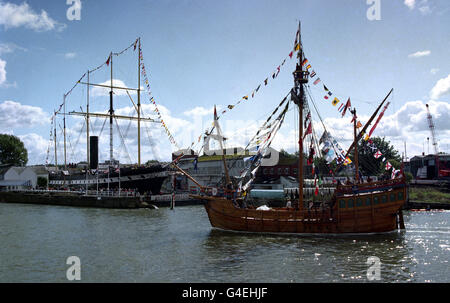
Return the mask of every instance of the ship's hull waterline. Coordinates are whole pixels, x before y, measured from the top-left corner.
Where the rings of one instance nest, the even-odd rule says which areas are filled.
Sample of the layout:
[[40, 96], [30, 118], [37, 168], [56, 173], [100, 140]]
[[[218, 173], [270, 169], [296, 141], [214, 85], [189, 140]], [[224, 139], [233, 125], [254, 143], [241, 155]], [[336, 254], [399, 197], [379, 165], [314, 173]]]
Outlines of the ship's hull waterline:
[[406, 193], [404, 188], [390, 191], [339, 197], [331, 208], [322, 209], [318, 208], [300, 211], [286, 208], [274, 208], [270, 210], [259, 210], [247, 208], [239, 208], [230, 200], [220, 197], [195, 197], [206, 201], [205, 206], [211, 225], [216, 228], [233, 231], [272, 233], [302, 233], [306, 234], [377, 233], [389, 232], [397, 229], [402, 218], [401, 209], [405, 202]]

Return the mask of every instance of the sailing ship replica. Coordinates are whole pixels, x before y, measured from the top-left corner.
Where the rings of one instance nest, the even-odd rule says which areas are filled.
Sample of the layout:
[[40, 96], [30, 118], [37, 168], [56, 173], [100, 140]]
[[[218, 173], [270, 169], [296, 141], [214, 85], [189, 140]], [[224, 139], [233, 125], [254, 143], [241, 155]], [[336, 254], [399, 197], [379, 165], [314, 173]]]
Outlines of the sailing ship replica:
[[[99, 188], [104, 189], [135, 190], [142, 194], [147, 193], [159, 194], [163, 183], [169, 174], [168, 169], [159, 164], [141, 165], [141, 122], [161, 123], [151, 118], [142, 117], [143, 115], [141, 104], [141, 72], [145, 73], [142, 62], [141, 41], [139, 37], [135, 42], [120, 52], [115, 53], [111, 52], [106, 62], [96, 68], [87, 71], [69, 92], [64, 95], [64, 100], [53, 116], [53, 136], [54, 148], [55, 172], [49, 175], [49, 186], [55, 188]], [[114, 158], [113, 144], [114, 132], [114, 121], [119, 128], [118, 120], [137, 121], [137, 142], [138, 148], [137, 165], [124, 165]], [[83, 116], [86, 127], [86, 158], [87, 167], [83, 169], [73, 169], [73, 164], [67, 164], [66, 115]], [[137, 88], [121, 87], [113, 84], [113, 57], [120, 55], [132, 48], [138, 49], [137, 70]], [[99, 136], [90, 136], [90, 118], [104, 118], [105, 122], [109, 120], [109, 158], [104, 165], [99, 166]], [[89, 95], [90, 87], [97, 87], [109, 90], [109, 109], [107, 113], [94, 113], [89, 111]], [[87, 85], [87, 95], [86, 112], [66, 111], [66, 98], [78, 84]], [[125, 91], [133, 105], [137, 116], [115, 115], [113, 97], [115, 90]], [[64, 166], [63, 170], [58, 170], [58, 162], [56, 120], [57, 115], [63, 116], [64, 157]], [[110, 85], [91, 83], [89, 78], [91, 73], [107, 65], [110, 69]], [[130, 92], [135, 92], [138, 100], [133, 100]], [[119, 134], [122, 138], [122, 144], [125, 145], [120, 129]], [[87, 82], [82, 81], [86, 76]]]
[[[272, 233], [312, 233], [329, 234], [352, 233], [374, 233], [387, 232], [399, 229], [404, 229], [402, 210], [406, 197], [406, 186], [403, 171], [400, 177], [382, 181], [366, 182], [359, 176], [358, 159], [358, 142], [392, 91], [385, 98], [362, 130], [358, 133], [358, 126], [356, 120], [356, 109], [352, 110], [354, 129], [354, 141], [343, 159], [348, 159], [349, 152], [354, 150], [353, 161], [355, 168], [354, 183], [345, 185], [337, 184], [333, 194], [329, 197], [315, 203], [306, 199], [304, 193], [304, 139], [310, 131], [309, 127], [304, 131], [304, 120], [310, 119], [310, 115], [304, 113], [308, 106], [306, 95], [306, 86], [309, 80], [309, 71], [304, 66], [305, 59], [301, 42], [300, 23], [296, 38], [298, 63], [293, 73], [294, 85], [290, 93], [290, 100], [285, 97], [254, 138], [257, 146], [257, 153], [251, 158], [251, 164], [243, 174], [238, 186], [232, 184], [228, 172], [225, 156], [222, 155], [224, 166], [226, 186], [222, 192], [226, 195], [214, 195], [191, 176], [173, 162], [173, 166], [179, 170], [198, 186], [204, 194], [198, 195], [193, 195], [193, 199], [202, 199], [211, 224], [215, 228], [232, 231]], [[249, 203], [249, 191], [257, 170], [268, 153], [270, 144], [281, 125], [289, 106], [290, 101], [298, 108], [299, 118], [299, 149], [298, 188], [291, 193], [287, 207], [257, 208]], [[214, 127], [220, 130], [216, 113], [214, 119]], [[282, 109], [276, 119], [270, 120], [280, 107]], [[241, 184], [250, 171], [250, 178], [246, 184]]]

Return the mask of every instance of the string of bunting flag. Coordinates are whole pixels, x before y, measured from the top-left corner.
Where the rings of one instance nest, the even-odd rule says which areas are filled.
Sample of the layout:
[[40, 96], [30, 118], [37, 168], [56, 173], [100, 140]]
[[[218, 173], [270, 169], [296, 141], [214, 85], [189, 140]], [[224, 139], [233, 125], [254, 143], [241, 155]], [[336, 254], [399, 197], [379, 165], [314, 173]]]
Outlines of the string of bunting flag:
[[[136, 49], [136, 45], [138, 41], [138, 38], [136, 41], [131, 44], [131, 45], [119, 52], [112, 52], [108, 57], [107, 61], [102, 63], [102, 64], [91, 70], [89, 70], [89, 73], [92, 73], [100, 69], [105, 65], [109, 66], [109, 65], [111, 54], [117, 56], [121, 55], [132, 47], [134, 46], [134, 49]], [[76, 87], [77, 85], [81, 83], [81, 82], [87, 74], [87, 72], [81, 76], [81, 77], [68, 92], [64, 94], [64, 98], [65, 97], [69, 96]], [[63, 103], [59, 106], [58, 110], [55, 111], [54, 116], [59, 113], [64, 105], [64, 103]], [[53, 120], [53, 115], [52, 118]]]
[[[334, 96], [333, 92], [325, 85], [316, 72], [312, 67], [307, 58], [305, 58], [302, 63], [302, 67], [306, 65], [308, 72], [311, 68], [310, 77], [313, 81], [313, 85], [319, 85], [319, 83], [322, 83], [324, 92], [323, 100], [332, 100], [330, 104], [337, 108], [337, 110], [341, 115], [342, 119], [346, 115], [347, 111], [351, 111], [351, 103], [350, 96], [346, 102], [341, 102], [338, 97]], [[334, 152], [328, 147], [332, 146], [336, 146], [339, 151], [337, 154], [336, 160], [338, 163], [343, 162], [345, 166], [351, 163], [351, 160], [347, 157], [346, 159], [340, 156], [344, 154], [342, 149], [338, 145], [336, 140], [332, 139], [331, 144], [327, 144], [325, 148], [327, 151], [326, 157], [329, 159], [334, 156]], [[370, 146], [373, 147], [375, 146], [373, 142], [370, 138], [372, 134], [388, 107], [390, 103], [388, 102], [379, 116], [375, 123], [372, 127], [368, 134], [362, 132], [361, 137], [365, 141], [369, 142]], [[386, 172], [393, 168], [392, 173], [392, 179], [396, 176], [400, 170], [395, 169], [388, 160], [385, 164]], [[359, 120], [358, 119], [355, 127], [360, 128], [364, 125]], [[376, 155], [380, 154], [380, 156], [374, 158], [378, 159], [381, 155], [381, 152], [377, 149]], [[350, 123], [354, 122], [355, 117], [354, 116]], [[383, 156], [382, 162], [384, 163], [386, 160]], [[337, 105], [340, 103], [339, 107]]]
[[334, 96], [333, 92], [326, 86], [317, 74], [315, 70], [312, 67], [307, 58], [305, 58], [301, 64], [303, 68], [306, 64], [306, 69], [308, 72], [311, 68], [312, 70], [310, 73], [310, 78], [315, 81], [313, 81], [313, 85], [317, 85], [322, 82], [323, 88], [323, 89], [325, 93], [323, 97], [326, 101], [332, 98], [331, 104], [336, 107], [339, 103], [341, 103], [337, 110], [341, 115], [343, 117], [345, 116], [346, 112], [351, 110], [351, 103], [350, 96], [347, 101], [348, 102], [341, 102], [338, 97]]
[[144, 82], [148, 93], [150, 102], [154, 105], [154, 110], [158, 117], [158, 118], [168, 137], [170, 142], [177, 147], [178, 151], [179, 150], [181, 149], [170, 132], [164, 120], [163, 119], [160, 111], [154, 97], [152, 95], [151, 89], [146, 70], [144, 63], [144, 60], [142, 50], [140, 45], [139, 47], [139, 54], [141, 61], [141, 74], [143, 77]]
[[370, 138], [370, 136], [371, 136], [388, 107], [390, 103], [389, 101], [384, 107], [380, 114], [379, 115], [375, 123], [372, 127], [368, 135], [363, 133], [361, 135], [362, 138], [364, 136], [363, 141], [367, 142], [367, 146], [375, 153], [373, 155], [375, 159], [381, 159], [382, 162], [386, 171], [390, 171], [392, 168], [391, 174], [391, 178], [394, 179], [398, 174], [401, 170], [394, 167], [383, 155], [379, 149], [375, 144]]
[[[264, 81], [260, 82], [256, 88], [251, 91], [251, 93], [244, 96], [235, 103], [227, 105], [226, 109], [223, 110], [220, 115], [217, 116], [218, 120], [222, 116], [229, 111], [233, 109], [243, 101], [249, 100], [250, 98], [254, 98], [261, 88], [264, 82], [264, 87], [268, 85], [270, 77], [267, 77]], [[280, 65], [278, 65], [276, 69], [272, 72], [271, 77], [273, 79], [277, 78], [281, 70], [281, 67], [283, 67], [288, 59], [292, 59], [295, 53], [299, 51], [301, 47], [300, 43], [298, 41], [298, 33], [297, 31], [294, 47], [289, 53], [282, 61]], [[208, 129], [204, 132], [207, 136], [209, 134], [213, 131], [214, 127], [213, 125], [210, 130]], [[197, 141], [200, 142], [203, 135], [203, 132], [199, 137]], [[194, 147], [195, 142], [192, 142], [190, 148]], [[287, 96], [283, 99], [282, 104], [286, 100]], [[270, 120], [270, 116], [268, 120]]]
[[251, 93], [244, 96], [235, 103], [233, 104], [228, 105], [226, 109], [221, 112], [221, 115], [225, 114], [227, 111], [231, 110], [238, 105], [243, 101], [249, 100], [250, 96], [252, 98], [254, 98], [264, 83], [264, 86], [267, 86], [270, 78], [274, 79], [277, 78], [282, 68], [288, 59], [292, 59], [294, 54], [300, 50], [301, 46], [299, 42], [297, 42], [297, 36], [296, 39], [294, 47], [289, 53], [282, 61], [280, 65], [278, 65], [276, 69], [271, 73], [271, 76], [267, 77], [264, 81], [260, 82], [256, 88], [251, 91]]

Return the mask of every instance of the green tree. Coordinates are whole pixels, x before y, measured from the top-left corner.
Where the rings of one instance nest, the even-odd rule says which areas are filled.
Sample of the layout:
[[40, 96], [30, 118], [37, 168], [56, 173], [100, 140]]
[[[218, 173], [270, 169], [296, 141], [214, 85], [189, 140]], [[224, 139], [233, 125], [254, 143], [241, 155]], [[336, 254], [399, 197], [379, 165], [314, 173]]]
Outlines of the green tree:
[[410, 183], [413, 178], [413, 175], [409, 172], [405, 172], [406, 182], [409, 183]]
[[314, 160], [314, 164], [317, 171], [319, 175], [324, 176], [329, 176], [330, 174], [330, 169], [333, 171], [335, 171], [336, 167], [336, 162], [334, 161], [328, 164], [324, 157], [316, 157]]
[[147, 166], [149, 166], [153, 164], [157, 164], [160, 162], [156, 160], [149, 160], [144, 164]]
[[[383, 157], [393, 165], [397, 169], [399, 169], [401, 164], [401, 158], [397, 150], [391, 145], [390, 141], [386, 141], [385, 138], [373, 137], [371, 139], [377, 148], [383, 155], [377, 159], [374, 156], [377, 150], [372, 150], [369, 146], [367, 141], [361, 140], [358, 144], [358, 150], [359, 168], [363, 175], [379, 175], [385, 173], [385, 169], [383, 161], [382, 162]], [[354, 157], [354, 150], [351, 150], [350, 157], [353, 161]]]
[[12, 135], [4, 134], [0, 134], [0, 164], [8, 164], [18, 166], [23, 166], [27, 164], [28, 160], [28, 153], [22, 141], [17, 137]]
[[279, 156], [284, 158], [296, 158], [298, 157], [298, 153], [296, 154], [291, 154], [283, 149], [282, 148], [279, 152]]
[[41, 188], [46, 188], [47, 186], [47, 178], [42, 177], [38, 177], [37, 180], [37, 186]]

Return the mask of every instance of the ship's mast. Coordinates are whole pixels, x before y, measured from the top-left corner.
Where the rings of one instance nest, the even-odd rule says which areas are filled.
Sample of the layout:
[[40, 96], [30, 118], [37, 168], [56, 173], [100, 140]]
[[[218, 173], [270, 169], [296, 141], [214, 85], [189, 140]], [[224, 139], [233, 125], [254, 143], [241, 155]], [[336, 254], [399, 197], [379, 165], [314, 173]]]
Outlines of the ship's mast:
[[89, 140], [90, 142], [89, 136], [90, 138], [89, 129], [89, 84], [90, 78], [89, 80], [90, 75], [90, 71], [88, 69], [87, 74], [87, 98], [86, 123], [87, 129], [86, 127], [87, 133], [87, 156], [87, 166], [89, 169], [90, 165], [90, 151]]
[[66, 104], [65, 99], [66, 101], [66, 96], [64, 93], [63, 99], [64, 115], [63, 123], [63, 127], [64, 145], [64, 170], [68, 171], [67, 170], [67, 166], [66, 149]]
[[217, 115], [216, 106], [214, 106], [214, 125], [216, 125], [216, 129], [219, 136], [219, 138], [218, 139], [221, 151], [223, 164], [224, 166], [224, 170], [226, 183], [226, 187], [227, 189], [229, 185], [233, 185], [232, 184], [229, 174], [225, 156], [225, 151], [223, 147], [223, 142], [224, 138], [220, 132], [219, 133], [218, 119]]
[[110, 63], [111, 73], [110, 78], [111, 76], [110, 95], [110, 111], [109, 109], [110, 119], [110, 163], [112, 163], [113, 159], [113, 117], [114, 113], [113, 104], [113, 60], [112, 51], [110, 54]]
[[305, 101], [304, 84], [308, 83], [308, 71], [303, 70], [302, 62], [304, 61], [304, 55], [302, 47], [301, 38], [301, 25], [299, 21], [299, 26], [296, 39], [296, 43], [295, 47], [297, 47], [297, 42], [299, 46], [298, 58], [298, 62], [296, 66], [296, 69], [293, 74], [294, 76], [294, 85], [293, 94], [291, 97], [297, 105], [299, 109], [299, 170], [298, 174], [299, 182], [299, 202], [298, 206], [300, 211], [303, 210], [303, 185], [304, 181], [303, 168], [304, 163], [303, 146], [303, 109]]
[[138, 164], [140, 167], [141, 163], [141, 153], [140, 134], [141, 131], [140, 124], [141, 105], [140, 100], [140, 74], [141, 58], [140, 53], [141, 49], [141, 45], [140, 38], [138, 38], [139, 42], [138, 49], [138, 82], [137, 99], [137, 103], [138, 129]]
[[90, 168], [90, 144], [89, 125], [89, 88], [90, 76], [90, 72], [88, 69], [87, 74], [87, 96], [86, 123], [87, 129], [86, 127], [87, 135], [87, 139], [86, 143], [87, 147], [87, 157], [86, 176], [86, 195], [88, 195], [88, 188], [89, 190], [88, 183], [88, 171]]
[[355, 174], [355, 184], [359, 183], [359, 167], [358, 158], [358, 154], [357, 131], [357, 122], [356, 109], [355, 107], [351, 113], [353, 114], [354, 130], [354, 138], [355, 142], [354, 147], [354, 156]]
[[[91, 83], [89, 78], [91, 71], [88, 70], [87, 75], [87, 82], [82, 82], [81, 80], [77, 83], [87, 85], [88, 89], [87, 94], [87, 109], [86, 113], [73, 111], [66, 113], [72, 115], [82, 116], [86, 118], [87, 128], [86, 137], [87, 135], [87, 161], [89, 167], [90, 161], [89, 130], [89, 117], [105, 118], [109, 118], [110, 122], [110, 161], [112, 164], [113, 158], [113, 119], [120, 119], [136, 121], [138, 122], [138, 164], [141, 165], [141, 121], [148, 122], [161, 123], [151, 118], [141, 118], [142, 114], [140, 96], [141, 87], [140, 84], [141, 80], [140, 78], [141, 58], [140, 54], [141, 44], [140, 38], [138, 38], [139, 47], [138, 58], [138, 88], [134, 88], [115, 86], [113, 82], [113, 60], [112, 58], [114, 53], [110, 52], [110, 55], [106, 63], [110, 66], [110, 85]], [[110, 89], [110, 107], [107, 113], [91, 113], [89, 110], [89, 90], [90, 86]], [[114, 114], [113, 98], [114, 90], [125, 90], [134, 106], [135, 109], [138, 114], [137, 117], [133, 116], [117, 115]], [[137, 103], [134, 102], [128, 91], [137, 91]], [[55, 132], [55, 160], [56, 158], [56, 131]], [[64, 113], [61, 114], [65, 116], [66, 114], [64, 106]], [[55, 113], [56, 115], [61, 113]], [[54, 128], [56, 129], [56, 123]]]
[[58, 171], [57, 156], [57, 143], [56, 139], [57, 141], [56, 126], [56, 113], [55, 111], [54, 120], [54, 144], [55, 160], [55, 165], [56, 171]]
[[[390, 91], [377, 108], [372, 115], [368, 121], [364, 126], [357, 136], [348, 149], [346, 153], [344, 158], [346, 158], [357, 143], [365, 133], [367, 129], [370, 125], [385, 102], [393, 91], [393, 89], [390, 90]], [[336, 167], [335, 171], [337, 171], [341, 168], [343, 164], [341, 163]]]

